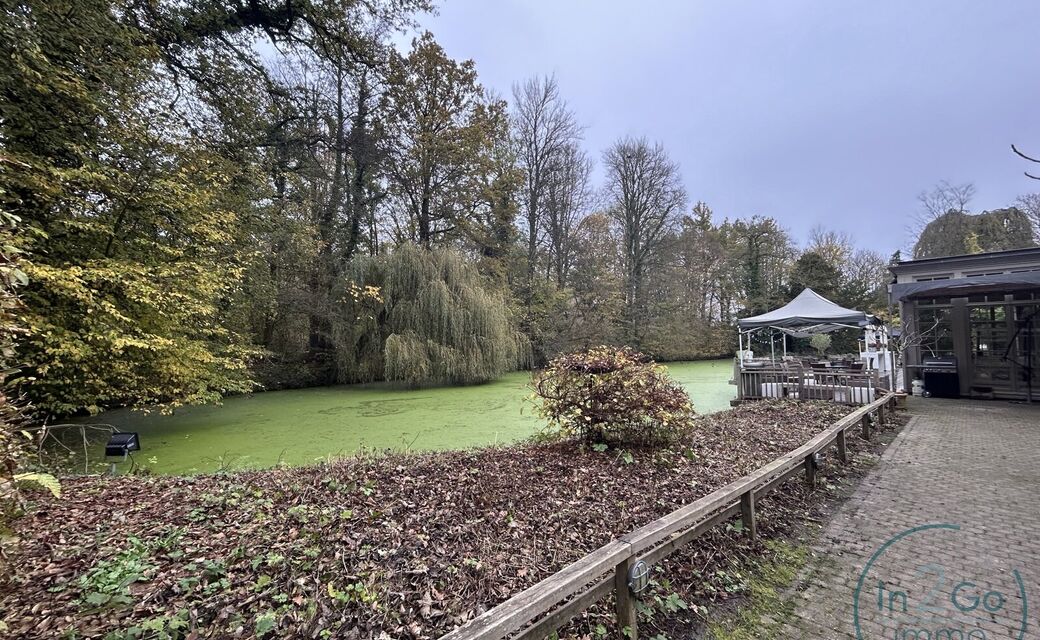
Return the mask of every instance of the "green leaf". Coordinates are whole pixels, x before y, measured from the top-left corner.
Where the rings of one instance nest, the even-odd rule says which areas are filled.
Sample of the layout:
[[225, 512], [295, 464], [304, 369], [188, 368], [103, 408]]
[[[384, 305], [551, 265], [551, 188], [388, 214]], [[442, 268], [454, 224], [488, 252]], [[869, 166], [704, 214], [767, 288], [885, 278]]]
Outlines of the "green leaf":
[[261, 637], [272, 631], [275, 625], [275, 615], [273, 611], [268, 611], [257, 617], [255, 624], [255, 632], [256, 636]]
[[101, 606], [110, 602], [112, 598], [111, 595], [99, 592], [92, 592], [87, 594], [84, 600], [87, 603], [94, 606]]

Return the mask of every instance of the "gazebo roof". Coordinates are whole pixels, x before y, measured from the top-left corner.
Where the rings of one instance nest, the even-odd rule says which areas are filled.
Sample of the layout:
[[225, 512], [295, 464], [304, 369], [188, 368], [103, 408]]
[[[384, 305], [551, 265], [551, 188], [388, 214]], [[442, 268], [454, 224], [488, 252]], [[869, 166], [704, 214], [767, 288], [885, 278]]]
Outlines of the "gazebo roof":
[[830, 331], [841, 328], [866, 326], [874, 317], [862, 311], [845, 308], [819, 295], [810, 288], [806, 288], [797, 296], [784, 306], [760, 315], [738, 320], [738, 328], [745, 331], [763, 328], [773, 328], [785, 330], [798, 330], [811, 333]]

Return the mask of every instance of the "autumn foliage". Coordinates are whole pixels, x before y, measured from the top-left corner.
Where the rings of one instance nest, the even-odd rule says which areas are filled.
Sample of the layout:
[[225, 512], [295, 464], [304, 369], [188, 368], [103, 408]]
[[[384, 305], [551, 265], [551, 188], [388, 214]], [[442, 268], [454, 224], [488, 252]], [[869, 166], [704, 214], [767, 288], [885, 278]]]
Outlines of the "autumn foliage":
[[685, 390], [669, 378], [664, 368], [633, 349], [601, 346], [557, 357], [535, 377], [534, 386], [540, 402], [540, 414], [561, 434], [591, 443], [606, 443], [652, 445], [670, 442], [689, 427], [694, 413], [692, 404]]
[[[38, 491], [12, 533], [22, 541], [9, 571], [0, 571], [0, 610], [8, 627], [2, 638], [264, 638], [385, 638], [421, 640], [436, 638], [544, 579], [606, 543], [706, 495], [798, 447], [848, 411], [835, 403], [762, 401], [697, 418], [697, 434], [673, 454], [632, 448], [633, 464], [619, 464], [617, 456], [576, 449], [568, 443], [546, 443], [445, 452], [351, 457], [309, 467], [180, 476], [64, 477], [61, 500]], [[732, 578], [718, 572], [720, 562], [746, 557], [742, 539], [720, 528], [662, 564], [661, 585], [645, 597], [650, 606], [676, 593], [694, 608], [732, 600]], [[560, 637], [618, 637], [606, 602], [587, 617], [579, 616]], [[792, 521], [803, 522], [806, 507], [786, 501], [785, 489], [759, 514], [767, 524], [782, 509]], [[655, 607], [656, 616], [642, 621], [647, 637], [667, 632], [665, 612]], [[609, 633], [595, 632], [601, 622]]]

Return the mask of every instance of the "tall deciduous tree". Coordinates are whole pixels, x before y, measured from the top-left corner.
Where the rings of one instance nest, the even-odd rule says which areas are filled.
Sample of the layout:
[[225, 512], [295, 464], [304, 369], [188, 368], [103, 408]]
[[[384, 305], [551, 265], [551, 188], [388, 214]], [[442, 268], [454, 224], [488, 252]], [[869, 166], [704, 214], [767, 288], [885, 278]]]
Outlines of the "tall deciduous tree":
[[1, 52], [8, 62], [0, 73], [4, 110], [0, 128], [7, 160], [2, 178], [5, 205], [24, 221], [30, 240], [25, 247], [34, 255], [27, 269], [31, 282], [25, 292], [27, 337], [20, 347], [20, 357], [27, 365], [24, 387], [40, 411], [61, 414], [111, 405], [196, 402], [216, 399], [223, 393], [248, 389], [242, 340], [221, 323], [221, 309], [237, 285], [241, 259], [232, 240], [238, 219], [227, 198], [227, 186], [238, 170], [159, 108], [164, 87], [153, 78], [154, 52], [108, 3], [94, 0], [74, 3], [24, 2], [4, 10]]
[[576, 227], [591, 205], [593, 197], [591, 183], [592, 161], [575, 143], [566, 147], [552, 159], [547, 175], [544, 202], [543, 226], [548, 243], [547, 271], [558, 287], [565, 287], [574, 256]]
[[575, 148], [581, 137], [581, 131], [574, 115], [561, 96], [554, 76], [541, 76], [513, 86], [512, 127], [518, 162], [525, 176], [521, 199], [526, 228], [527, 264], [528, 278], [533, 278], [536, 270], [541, 234], [544, 228], [544, 202], [553, 172], [558, 170], [563, 156]]
[[490, 132], [480, 124], [489, 122], [479, 117], [484, 95], [472, 61], [457, 62], [449, 58], [428, 32], [415, 40], [408, 56], [393, 58], [384, 105], [391, 189], [404, 216], [395, 220], [398, 239], [409, 239], [429, 249], [443, 237], [457, 235], [458, 221], [471, 211], [477, 188], [473, 178], [480, 157], [487, 152]]
[[515, 163], [515, 154], [509, 138], [509, 124], [505, 102], [489, 95], [486, 101], [475, 113], [475, 126], [485, 132], [483, 152], [477, 156], [473, 171], [474, 197], [467, 215], [457, 221], [464, 240], [464, 245], [477, 254], [480, 271], [500, 285], [506, 285], [510, 275], [518, 272], [516, 261], [517, 230], [515, 224], [518, 211], [517, 197], [522, 181], [522, 173]]
[[686, 192], [682, 185], [678, 165], [669, 158], [661, 144], [652, 144], [644, 138], [625, 138], [617, 142], [605, 152], [606, 186], [605, 191], [610, 213], [619, 229], [625, 273], [625, 296], [626, 318], [630, 339], [638, 346], [645, 321], [644, 306], [644, 280], [669, 230], [676, 222], [681, 211], [686, 205]]
[[738, 219], [729, 224], [725, 230], [732, 248], [733, 271], [738, 275], [740, 296], [743, 306], [742, 314], [751, 315], [762, 313], [785, 301], [787, 276], [796, 256], [796, 250], [788, 234], [773, 218], [754, 216], [747, 219]]
[[808, 250], [820, 256], [831, 266], [840, 269], [850, 258], [854, 250], [852, 239], [847, 233], [827, 229], [817, 224], [810, 232]]
[[867, 249], [858, 249], [853, 252], [842, 271], [844, 278], [841, 300], [844, 305], [873, 313], [883, 312], [888, 306], [887, 285], [892, 277], [888, 269], [888, 262], [880, 253]]
[[620, 329], [624, 310], [622, 258], [619, 253], [619, 242], [614, 230], [612, 218], [605, 213], [597, 212], [584, 217], [577, 227], [575, 235], [576, 248], [571, 283], [574, 293], [574, 319], [572, 335], [576, 346], [586, 348], [601, 344], [615, 344], [621, 341]]
[[694, 359], [727, 354], [732, 348], [733, 334], [731, 301], [739, 297], [728, 254], [730, 249], [719, 226], [713, 222], [711, 209], [700, 201], [689, 215], [683, 217], [677, 230], [662, 249], [663, 266], [651, 272], [649, 291], [650, 328], [647, 333], [646, 348], [662, 359]]

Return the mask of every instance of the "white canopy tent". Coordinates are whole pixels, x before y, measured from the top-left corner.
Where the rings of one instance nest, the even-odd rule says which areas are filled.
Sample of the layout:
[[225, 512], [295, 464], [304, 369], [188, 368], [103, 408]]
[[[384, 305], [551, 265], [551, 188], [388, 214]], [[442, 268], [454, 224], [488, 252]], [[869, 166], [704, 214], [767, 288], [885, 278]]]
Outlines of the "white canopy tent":
[[786, 305], [763, 314], [738, 320], [739, 359], [743, 364], [744, 356], [744, 339], [747, 338], [750, 347], [750, 334], [764, 330], [772, 330], [770, 339], [772, 354], [775, 360], [775, 348], [773, 344], [774, 331], [780, 331], [783, 335], [784, 356], [786, 353], [786, 336], [805, 337], [818, 333], [826, 333], [845, 328], [860, 329], [874, 322], [874, 317], [862, 311], [845, 308], [819, 295], [810, 288], [806, 288]]

